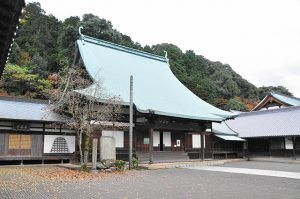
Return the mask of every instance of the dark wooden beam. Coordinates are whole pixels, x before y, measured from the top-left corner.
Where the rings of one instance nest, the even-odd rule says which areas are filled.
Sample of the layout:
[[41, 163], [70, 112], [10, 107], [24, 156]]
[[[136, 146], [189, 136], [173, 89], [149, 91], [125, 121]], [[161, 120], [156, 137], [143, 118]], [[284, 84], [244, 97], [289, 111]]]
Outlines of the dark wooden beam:
[[145, 125], [151, 127], [154, 129], [165, 130], [171, 130], [186, 131], [201, 132], [205, 131], [207, 127], [207, 123], [205, 122], [195, 122], [189, 121], [183, 120], [185, 121], [177, 120], [173, 120], [169, 118], [154, 118], [156, 119], [151, 119], [151, 125], [149, 122], [143, 125]]

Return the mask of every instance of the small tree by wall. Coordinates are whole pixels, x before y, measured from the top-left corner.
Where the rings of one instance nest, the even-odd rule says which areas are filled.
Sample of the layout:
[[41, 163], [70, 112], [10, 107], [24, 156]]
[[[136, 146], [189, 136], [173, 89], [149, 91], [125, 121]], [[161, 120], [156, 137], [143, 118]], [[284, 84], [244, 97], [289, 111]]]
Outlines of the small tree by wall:
[[118, 120], [121, 108], [120, 103], [121, 100], [117, 97], [109, 95], [104, 88], [102, 82], [98, 82], [92, 81], [83, 69], [79, 66], [74, 66], [69, 69], [67, 75], [59, 77], [59, 87], [53, 91], [51, 98], [52, 107], [54, 111], [62, 115], [64, 124], [68, 127], [75, 130], [76, 134], [80, 157], [81, 164], [86, 164], [88, 160], [90, 144], [90, 140], [93, 133], [97, 133], [101, 132], [108, 122], [114, 122]]

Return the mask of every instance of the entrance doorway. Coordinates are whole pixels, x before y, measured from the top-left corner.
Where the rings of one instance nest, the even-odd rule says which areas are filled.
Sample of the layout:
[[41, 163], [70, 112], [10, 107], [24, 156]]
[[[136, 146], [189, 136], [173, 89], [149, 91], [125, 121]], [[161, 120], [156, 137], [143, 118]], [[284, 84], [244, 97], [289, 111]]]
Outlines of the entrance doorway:
[[171, 132], [155, 131], [154, 130], [153, 137], [153, 147], [157, 147], [157, 149], [155, 150], [162, 151], [170, 151], [171, 147]]
[[160, 151], [164, 151], [164, 147], [163, 138], [163, 132], [160, 132], [160, 140], [159, 149]]

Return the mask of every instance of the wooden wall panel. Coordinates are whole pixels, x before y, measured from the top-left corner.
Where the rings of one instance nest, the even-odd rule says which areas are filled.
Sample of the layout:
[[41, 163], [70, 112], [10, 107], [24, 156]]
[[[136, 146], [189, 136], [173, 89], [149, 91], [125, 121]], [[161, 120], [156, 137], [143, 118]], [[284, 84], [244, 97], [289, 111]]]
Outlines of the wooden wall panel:
[[192, 148], [192, 134], [190, 133], [186, 133], [185, 136], [185, 148]]
[[41, 135], [33, 134], [32, 137], [32, 141], [31, 156], [39, 157], [42, 156], [43, 148], [43, 135]]
[[6, 135], [8, 134], [4, 133], [0, 133], [0, 156], [2, 156], [6, 154], [5, 151], [6, 153]]
[[147, 129], [137, 129], [136, 131], [135, 129], [136, 137], [136, 151], [141, 151], [145, 152], [149, 151], [149, 144], [144, 144], [144, 138], [149, 138], [149, 132], [148, 134]]
[[128, 149], [129, 147], [129, 132], [128, 131], [124, 131], [124, 149]]

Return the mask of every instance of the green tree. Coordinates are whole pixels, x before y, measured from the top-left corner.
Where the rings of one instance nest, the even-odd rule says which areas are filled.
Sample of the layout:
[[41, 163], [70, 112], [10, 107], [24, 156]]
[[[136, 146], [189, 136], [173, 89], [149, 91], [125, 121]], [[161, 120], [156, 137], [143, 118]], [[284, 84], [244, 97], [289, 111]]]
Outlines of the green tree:
[[261, 100], [271, 92], [273, 92], [289, 96], [293, 96], [291, 92], [289, 92], [289, 91], [286, 87], [280, 86], [263, 86], [258, 88], [259, 98]]
[[241, 101], [239, 97], [235, 97], [235, 98], [230, 99], [225, 107], [226, 110], [230, 110], [243, 111], [247, 111], [247, 106]]
[[30, 73], [29, 67], [21, 67], [17, 65], [7, 64], [4, 70], [3, 75], [3, 87], [8, 94], [13, 95], [25, 95], [32, 98], [38, 98], [47, 99], [49, 96], [49, 92], [52, 87], [52, 85], [50, 81], [44, 78], [42, 78], [38, 75], [36, 74]]

